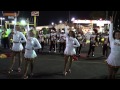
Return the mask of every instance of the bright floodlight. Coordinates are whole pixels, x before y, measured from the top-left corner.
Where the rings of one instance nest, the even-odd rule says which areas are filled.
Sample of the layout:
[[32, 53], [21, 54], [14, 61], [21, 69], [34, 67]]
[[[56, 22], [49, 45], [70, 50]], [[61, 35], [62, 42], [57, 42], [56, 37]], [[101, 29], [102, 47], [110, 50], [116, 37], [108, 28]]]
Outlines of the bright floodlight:
[[54, 22], [50, 23], [53, 25], [54, 25]]
[[62, 23], [61, 19], [59, 22], [60, 23]]
[[0, 18], [1, 20], [5, 20], [5, 18], [1, 17]]
[[25, 20], [21, 20], [21, 25], [26, 25], [26, 21]]
[[74, 21], [75, 19], [76, 18], [72, 18], [71, 21]]

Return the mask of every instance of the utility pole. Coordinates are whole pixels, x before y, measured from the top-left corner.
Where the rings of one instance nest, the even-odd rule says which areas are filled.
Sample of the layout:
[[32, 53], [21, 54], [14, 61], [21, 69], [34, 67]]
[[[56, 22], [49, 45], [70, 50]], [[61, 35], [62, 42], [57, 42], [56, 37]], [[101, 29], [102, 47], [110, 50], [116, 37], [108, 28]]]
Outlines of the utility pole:
[[106, 20], [108, 20], [108, 11], [106, 11]]
[[34, 27], [36, 27], [36, 18], [38, 17], [34, 16]]
[[69, 13], [69, 24], [71, 20], [70, 19], [70, 10]]

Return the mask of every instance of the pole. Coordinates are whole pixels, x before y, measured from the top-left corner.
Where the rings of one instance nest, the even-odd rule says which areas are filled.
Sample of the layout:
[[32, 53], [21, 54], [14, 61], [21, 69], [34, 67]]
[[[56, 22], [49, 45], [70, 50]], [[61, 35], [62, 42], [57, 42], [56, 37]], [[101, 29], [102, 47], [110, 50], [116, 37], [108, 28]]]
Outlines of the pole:
[[1, 19], [1, 27], [2, 25], [2, 17]]
[[36, 27], [36, 16], [34, 16], [34, 27]]
[[106, 11], [106, 20], [108, 20], [108, 11]]
[[70, 10], [69, 12], [69, 24], [70, 22]]

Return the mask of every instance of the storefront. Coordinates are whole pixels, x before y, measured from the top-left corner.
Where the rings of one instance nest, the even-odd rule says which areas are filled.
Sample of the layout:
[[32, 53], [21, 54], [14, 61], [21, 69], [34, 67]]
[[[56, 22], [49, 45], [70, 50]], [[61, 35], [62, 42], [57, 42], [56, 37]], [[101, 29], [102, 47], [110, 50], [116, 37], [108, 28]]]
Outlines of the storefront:
[[82, 27], [83, 32], [87, 33], [89, 30], [89, 32], [93, 32], [93, 29], [97, 29], [99, 33], [104, 33], [105, 29], [109, 29], [109, 27], [110, 21], [106, 20], [75, 20], [72, 22], [80, 26], [81, 29]]

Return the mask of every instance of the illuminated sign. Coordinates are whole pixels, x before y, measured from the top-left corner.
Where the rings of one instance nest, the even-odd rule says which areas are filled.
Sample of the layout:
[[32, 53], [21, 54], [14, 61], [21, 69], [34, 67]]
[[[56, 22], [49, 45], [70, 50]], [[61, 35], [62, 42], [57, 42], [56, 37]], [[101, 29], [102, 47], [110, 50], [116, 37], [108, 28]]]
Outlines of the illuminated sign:
[[39, 11], [32, 11], [31, 14], [31, 16], [39, 16]]
[[19, 11], [2, 11], [3, 16], [18, 16], [19, 15]]
[[74, 20], [73, 23], [78, 23], [89, 24], [90, 23], [97, 24], [97, 26], [104, 26], [104, 24], [110, 24], [110, 21], [102, 20]]

